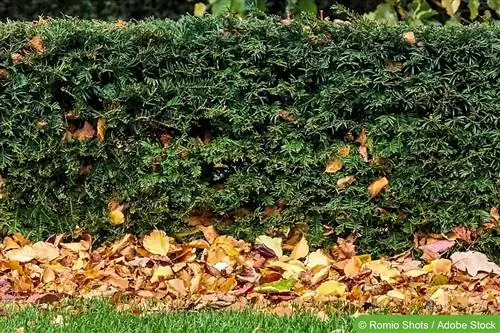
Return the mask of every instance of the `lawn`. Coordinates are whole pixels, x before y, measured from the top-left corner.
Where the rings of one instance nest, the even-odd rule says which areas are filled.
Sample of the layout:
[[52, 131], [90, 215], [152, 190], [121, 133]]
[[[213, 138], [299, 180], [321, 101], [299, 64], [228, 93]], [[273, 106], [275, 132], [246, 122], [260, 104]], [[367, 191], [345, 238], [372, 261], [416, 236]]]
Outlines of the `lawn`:
[[153, 313], [146, 314], [132, 311], [119, 311], [112, 305], [104, 301], [97, 301], [67, 304], [55, 307], [51, 306], [46, 308], [31, 305], [23, 308], [6, 304], [0, 305], [0, 325], [2, 333], [39, 332], [64, 332], [81, 333], [116, 332], [164, 333], [228, 332], [246, 333], [269, 332], [314, 332], [352, 332], [351, 327], [353, 316], [329, 314], [328, 319], [323, 320], [311, 313], [298, 313], [291, 316], [280, 316], [254, 312], [247, 310], [242, 311], [212, 310], [206, 310], [189, 312]]

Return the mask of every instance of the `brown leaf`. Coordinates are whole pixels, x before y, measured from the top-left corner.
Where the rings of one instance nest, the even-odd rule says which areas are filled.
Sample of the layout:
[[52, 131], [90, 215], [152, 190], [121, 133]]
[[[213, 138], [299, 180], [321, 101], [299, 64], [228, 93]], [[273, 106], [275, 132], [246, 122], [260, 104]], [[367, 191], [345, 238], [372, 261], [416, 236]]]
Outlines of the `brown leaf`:
[[295, 119], [291, 113], [285, 110], [279, 110], [278, 112], [278, 116], [284, 120], [286, 122], [290, 123], [294, 123], [295, 121]]
[[0, 68], [0, 80], [6, 80], [10, 78], [10, 73], [7, 69], [3, 68]]
[[99, 142], [102, 142], [104, 140], [105, 134], [105, 130], [106, 118], [102, 117], [98, 119], [97, 126], [97, 138]]
[[59, 250], [57, 247], [50, 243], [44, 242], [38, 242], [33, 245], [34, 252], [35, 250], [36, 258], [37, 260], [43, 262], [48, 262], [53, 260], [59, 257]]
[[84, 126], [73, 133], [73, 137], [77, 140], [79, 141], [83, 141], [94, 136], [96, 132], [95, 130], [89, 122], [85, 121]]
[[17, 261], [21, 263], [23, 263], [28, 262], [32, 260], [36, 257], [36, 253], [34, 249], [30, 246], [26, 245], [19, 249], [13, 249], [5, 253], [5, 257], [10, 260], [13, 261]]
[[362, 262], [357, 256], [353, 257], [347, 261], [344, 267], [344, 274], [349, 277], [353, 277], [359, 274], [361, 270], [362, 266]]
[[470, 243], [472, 242], [471, 235], [471, 231], [469, 228], [463, 227], [455, 227], [453, 228], [452, 229], [452, 233], [453, 232], [457, 239], [464, 241], [466, 243]]
[[7, 251], [8, 250], [15, 249], [19, 249], [20, 247], [21, 246], [10, 237], [5, 237], [3, 240], [3, 250]]
[[368, 147], [366, 145], [362, 145], [358, 147], [358, 152], [362, 158], [364, 162], [369, 162], [368, 153]]
[[356, 140], [361, 146], [365, 145], [367, 140], [367, 135], [365, 129], [362, 129]]
[[201, 224], [196, 227], [202, 231], [205, 238], [208, 242], [210, 244], [212, 244], [219, 235], [214, 226], [212, 225], [206, 226], [202, 226]]
[[11, 59], [13, 64], [16, 65], [22, 62], [24, 58], [24, 56], [22, 54], [18, 53], [12, 53], [11, 55]]
[[41, 55], [44, 53], [45, 49], [41, 36], [35, 36], [28, 41], [28, 45], [38, 54], [36, 55]]
[[500, 217], [500, 215], [497, 207], [492, 207], [490, 210], [490, 215], [494, 222], [495, 220], [495, 222], [499, 221]]
[[325, 170], [325, 172], [330, 173], [334, 173], [342, 169], [343, 164], [341, 160], [337, 158], [330, 160], [327, 164]]
[[410, 31], [403, 34], [403, 40], [407, 43], [414, 45], [418, 42], [417, 41], [414, 32]]
[[342, 178], [337, 181], [337, 187], [340, 188], [345, 188], [347, 184], [351, 184], [355, 181], [355, 177], [351, 175], [349, 175]]
[[296, 244], [292, 251], [291, 256], [292, 259], [298, 259], [303, 258], [307, 256], [309, 252], [309, 248], [307, 240], [303, 236], [300, 241]]
[[355, 256], [355, 247], [354, 243], [356, 238], [352, 233], [350, 236], [345, 239], [341, 238], [338, 238], [337, 243], [331, 250], [331, 254], [335, 259], [340, 260], [349, 259]]
[[381, 177], [373, 182], [368, 186], [368, 190], [370, 194], [370, 198], [374, 198], [375, 197], [379, 194], [381, 190], [389, 184], [388, 179], [385, 177]]
[[433, 252], [440, 253], [445, 251], [454, 245], [456, 243], [446, 240], [438, 240], [436, 241], [435, 241], [419, 247], [422, 251], [427, 252]]

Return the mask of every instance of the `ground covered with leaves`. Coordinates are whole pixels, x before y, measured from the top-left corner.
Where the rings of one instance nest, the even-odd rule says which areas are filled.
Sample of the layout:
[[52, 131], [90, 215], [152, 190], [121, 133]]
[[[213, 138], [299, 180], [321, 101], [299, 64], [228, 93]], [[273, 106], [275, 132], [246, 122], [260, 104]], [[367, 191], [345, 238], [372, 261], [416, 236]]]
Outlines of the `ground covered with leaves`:
[[[226, 235], [219, 235], [213, 226], [201, 227], [204, 238], [180, 244], [160, 230], [155, 230], [141, 238], [127, 234], [113, 243], [107, 243], [92, 249], [92, 236], [78, 229], [73, 236], [56, 235], [43, 242], [33, 243], [20, 234], [5, 237], [0, 247], [0, 300], [21, 303], [53, 303], [65, 298], [80, 298], [109, 297], [121, 310], [129, 310], [136, 306], [148, 308], [153, 301], [156, 308], [164, 310], [222, 308], [237, 310], [249, 308], [267, 310], [280, 315], [291, 315], [296, 307], [316, 309], [317, 316], [328, 316], [322, 309], [333, 304], [360, 312], [377, 310], [404, 313], [418, 312], [423, 313], [500, 313], [500, 267], [481, 253], [473, 251], [452, 252], [455, 244], [468, 235], [465, 229], [456, 229], [454, 233], [446, 235], [431, 235], [415, 239], [413, 247], [400, 255], [389, 258], [371, 258], [371, 254], [356, 254], [356, 237], [340, 238], [330, 250], [311, 250], [304, 234], [286, 242], [276, 237], [258, 236], [253, 245]], [[414, 253], [424, 253], [418, 259]]]

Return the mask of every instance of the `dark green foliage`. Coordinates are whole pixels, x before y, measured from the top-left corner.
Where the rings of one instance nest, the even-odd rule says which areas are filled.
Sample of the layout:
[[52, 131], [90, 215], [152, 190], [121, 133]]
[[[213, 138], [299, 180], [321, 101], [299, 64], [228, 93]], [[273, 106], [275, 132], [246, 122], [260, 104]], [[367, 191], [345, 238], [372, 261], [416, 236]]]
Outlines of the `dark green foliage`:
[[[321, 225], [334, 226], [336, 236], [355, 231], [361, 234], [361, 250], [388, 253], [405, 249], [415, 232], [448, 232], [452, 226], [478, 226], [489, 220], [488, 210], [500, 202], [500, 56], [500, 30], [499, 26], [429, 27], [414, 29], [419, 45], [408, 44], [400, 37], [409, 27], [384, 27], [371, 24], [335, 25], [319, 21], [297, 22], [285, 27], [275, 18], [241, 20], [185, 17], [179, 21], [143, 21], [118, 29], [114, 24], [74, 20], [57, 20], [45, 25], [24, 23], [0, 24], [0, 66], [8, 70], [10, 76], [0, 81], [0, 173], [5, 181], [6, 198], [0, 201], [0, 221], [7, 232], [19, 229], [39, 237], [81, 226], [104, 237], [125, 231], [139, 232], [156, 227], [177, 233], [187, 226], [183, 219], [200, 211], [213, 213], [219, 219], [218, 228], [241, 237], [252, 237], [270, 228], [281, 230], [297, 222], [307, 222], [313, 245], [325, 244]], [[62, 141], [68, 126], [82, 127], [85, 120], [94, 127], [101, 116], [107, 119], [105, 140]], [[126, 223], [115, 228], [109, 225], [106, 205], [112, 200], [129, 204]], [[325, 173], [325, 164], [344, 144], [352, 147], [339, 173]], [[373, 164], [363, 162], [353, 141], [364, 127]], [[497, 230], [489, 230], [474, 247], [492, 253], [500, 244]], [[381, 175], [389, 178], [389, 187], [371, 201], [366, 187]], [[39, 56], [27, 46], [28, 39], [41, 35], [46, 50]], [[338, 190], [337, 179], [354, 174], [356, 182]], [[263, 214], [266, 206], [283, 205], [281, 213]], [[16, 52], [25, 54], [22, 62], [14, 66], [11, 55]], [[296, 121], [286, 121], [278, 115], [281, 109], [290, 113]], [[163, 134], [171, 136], [168, 149], [161, 144]], [[88, 175], [80, 172], [84, 165], [93, 165]], [[78, 116], [75, 121], [64, 116], [69, 112]], [[390, 62], [400, 63], [402, 68], [387, 66]], [[199, 139], [209, 138], [208, 144], [201, 144]]]

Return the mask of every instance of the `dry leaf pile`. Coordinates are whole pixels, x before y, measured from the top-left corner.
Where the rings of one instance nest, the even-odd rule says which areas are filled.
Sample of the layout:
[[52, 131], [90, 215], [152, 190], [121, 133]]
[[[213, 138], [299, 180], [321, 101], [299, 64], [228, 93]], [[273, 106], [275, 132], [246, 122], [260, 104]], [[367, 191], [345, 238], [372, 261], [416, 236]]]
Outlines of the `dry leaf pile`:
[[229, 236], [219, 236], [213, 226], [205, 226], [202, 231], [206, 238], [180, 244], [160, 230], [155, 230], [141, 239], [128, 234], [115, 242], [92, 249], [92, 237], [80, 230], [70, 239], [62, 235], [53, 236], [45, 242], [32, 243], [20, 234], [5, 237], [0, 247], [0, 301], [52, 302], [64, 297], [128, 296], [135, 298], [172, 302], [183, 308], [226, 307], [235, 309], [248, 306], [263, 308], [272, 305], [281, 310], [293, 302], [314, 307], [331, 302], [345, 303], [360, 310], [391, 307], [393, 311], [405, 313], [417, 307], [428, 313], [474, 312], [479, 313], [500, 313], [500, 268], [482, 253], [470, 251], [453, 253], [449, 259], [441, 258], [441, 253], [450, 249], [455, 241], [430, 238], [418, 240], [417, 244], [424, 253], [422, 260], [413, 259], [411, 249], [398, 256], [374, 260], [369, 254], [356, 255], [354, 237], [339, 240], [330, 251], [311, 250], [304, 235], [293, 244], [284, 243], [281, 239], [264, 236], [258, 237], [253, 245]]

